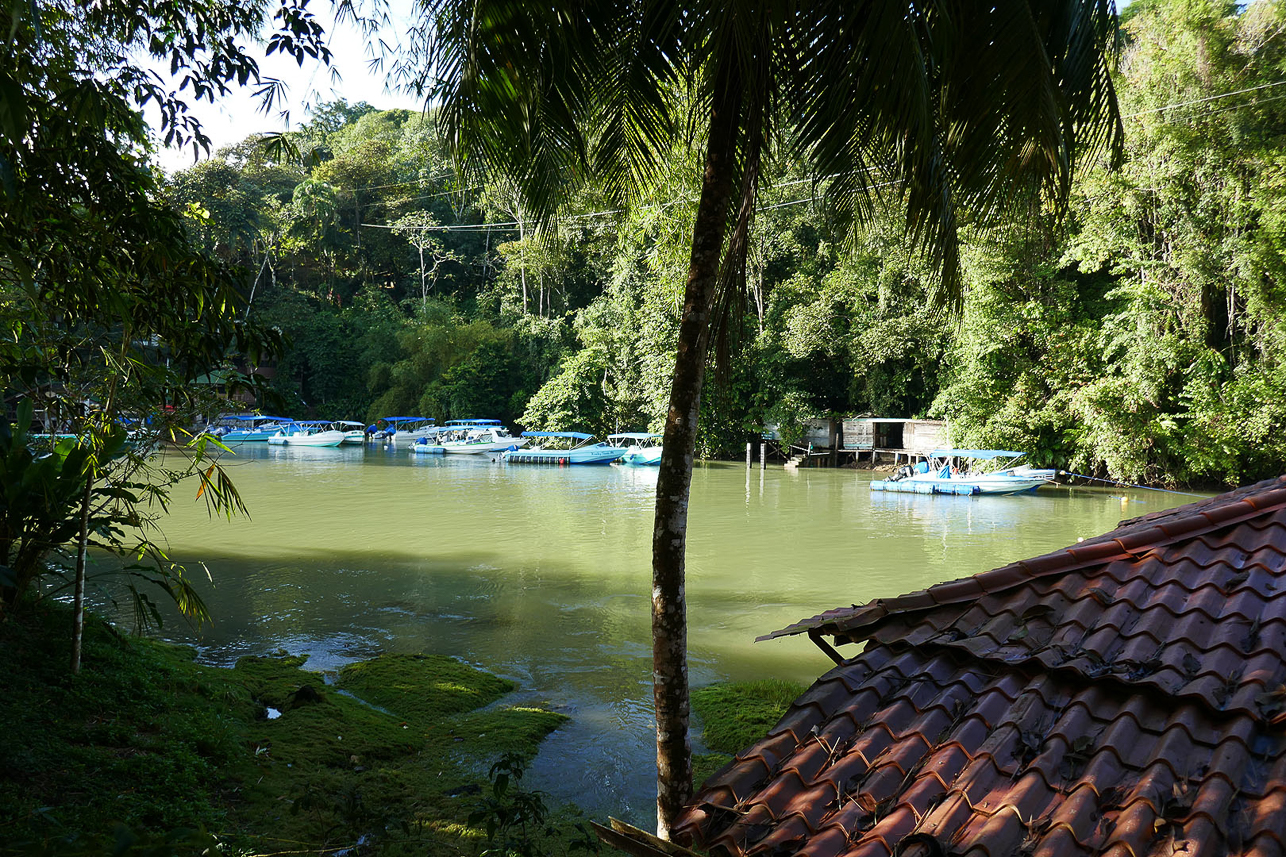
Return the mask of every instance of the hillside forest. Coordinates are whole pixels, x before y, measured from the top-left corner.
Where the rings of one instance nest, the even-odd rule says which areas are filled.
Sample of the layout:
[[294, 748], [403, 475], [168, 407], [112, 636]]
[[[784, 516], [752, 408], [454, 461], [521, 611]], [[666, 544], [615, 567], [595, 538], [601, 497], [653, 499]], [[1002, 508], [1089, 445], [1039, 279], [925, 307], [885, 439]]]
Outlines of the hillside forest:
[[[908, 249], [899, 212], [891, 205], [862, 232], [829, 215], [818, 187], [790, 162], [774, 163], [754, 224], [745, 301], [725, 370], [712, 376], [703, 404], [701, 455], [735, 455], [769, 423], [789, 437], [810, 417], [860, 414], [948, 419], [955, 444], [1026, 450], [1035, 463], [1134, 482], [1214, 486], [1278, 475], [1286, 465], [1286, 138], [1286, 7], [1279, 3], [1135, 2], [1122, 15], [1122, 53], [1116, 83], [1126, 134], [1126, 156], [1117, 170], [1100, 163], [1079, 171], [1070, 216], [1057, 222], [1039, 213], [1003, 231], [965, 231], [963, 305], [937, 310], [931, 265]], [[381, 416], [498, 417], [515, 428], [595, 432], [659, 429], [664, 414], [699, 176], [695, 139], [676, 139], [660, 177], [624, 206], [585, 182], [553, 228], [537, 232], [505, 181], [462, 182], [439, 138], [433, 114], [337, 102], [317, 108], [291, 138], [297, 159], [272, 158], [256, 136], [165, 178], [164, 191], [198, 244], [239, 270], [250, 317], [283, 332], [291, 343], [272, 380], [292, 414], [371, 421]]]

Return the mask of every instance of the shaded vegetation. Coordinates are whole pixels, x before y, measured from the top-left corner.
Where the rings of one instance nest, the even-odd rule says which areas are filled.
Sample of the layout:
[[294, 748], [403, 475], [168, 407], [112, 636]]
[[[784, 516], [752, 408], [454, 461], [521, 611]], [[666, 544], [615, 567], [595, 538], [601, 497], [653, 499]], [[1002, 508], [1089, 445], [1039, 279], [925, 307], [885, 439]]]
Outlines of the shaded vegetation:
[[[246, 657], [232, 671], [194, 664], [194, 651], [119, 635], [97, 620], [87, 625], [84, 674], [73, 679], [61, 667], [69, 616], [65, 608], [32, 610], [0, 626], [0, 646], [7, 663], [0, 713], [7, 727], [0, 736], [0, 852], [100, 853], [116, 840], [119, 823], [141, 844], [169, 853], [191, 853], [216, 842], [224, 853], [324, 849], [363, 844], [362, 854], [474, 854], [486, 831], [467, 822], [484, 791], [486, 770], [497, 758], [531, 759], [541, 739], [567, 718], [545, 710], [496, 706], [513, 684], [443, 657], [385, 656], [344, 669], [333, 686], [295, 657]], [[574, 833], [563, 815], [552, 834], [539, 834], [541, 854], [559, 853]], [[174, 831], [202, 831], [196, 839]]]

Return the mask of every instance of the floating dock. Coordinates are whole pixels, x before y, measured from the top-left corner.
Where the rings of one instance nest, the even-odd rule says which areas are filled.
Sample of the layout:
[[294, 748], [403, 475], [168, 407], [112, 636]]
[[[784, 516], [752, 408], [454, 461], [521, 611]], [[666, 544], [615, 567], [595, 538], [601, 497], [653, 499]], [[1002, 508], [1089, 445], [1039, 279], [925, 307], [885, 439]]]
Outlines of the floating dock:
[[977, 485], [953, 484], [935, 484], [931, 482], [906, 480], [899, 481], [883, 480], [875, 480], [870, 483], [870, 490], [898, 493], [968, 495], [980, 494], [982, 489]]

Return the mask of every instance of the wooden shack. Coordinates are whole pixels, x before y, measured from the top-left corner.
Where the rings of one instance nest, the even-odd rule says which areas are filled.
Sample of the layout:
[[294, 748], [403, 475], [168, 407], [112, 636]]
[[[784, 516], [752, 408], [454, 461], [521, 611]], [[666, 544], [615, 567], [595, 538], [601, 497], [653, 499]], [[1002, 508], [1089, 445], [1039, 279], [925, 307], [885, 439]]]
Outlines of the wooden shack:
[[[800, 464], [818, 465], [823, 464], [837, 465], [866, 458], [874, 464], [924, 458], [933, 450], [949, 446], [947, 425], [944, 421], [901, 418], [851, 417], [842, 419], [823, 418], [807, 420], [803, 426], [803, 434], [799, 441], [781, 450], [789, 458]], [[765, 426], [764, 438], [780, 442], [781, 436], [776, 425]]]
[[880, 461], [882, 456], [897, 461], [906, 456], [910, 459], [925, 457], [933, 450], [949, 445], [947, 425], [944, 421], [899, 418], [853, 417], [842, 421], [842, 449], [860, 459], [863, 453], [869, 453], [872, 463]]

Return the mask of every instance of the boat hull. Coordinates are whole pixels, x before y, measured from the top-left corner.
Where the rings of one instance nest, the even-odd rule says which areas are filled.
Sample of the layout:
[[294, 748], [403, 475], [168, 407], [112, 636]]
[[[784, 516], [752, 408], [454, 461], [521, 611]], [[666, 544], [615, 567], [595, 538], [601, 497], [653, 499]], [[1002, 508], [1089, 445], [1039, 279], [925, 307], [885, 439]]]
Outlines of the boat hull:
[[274, 445], [314, 447], [337, 447], [345, 441], [345, 433], [340, 431], [324, 431], [311, 434], [296, 434], [290, 435], [278, 434], [268, 438], [268, 443]]
[[568, 465], [580, 465], [609, 464], [622, 458], [628, 452], [625, 448], [601, 445], [590, 447], [581, 447], [571, 450], [533, 449], [506, 451], [501, 460], [510, 463]]
[[1047, 481], [1042, 478], [1011, 476], [999, 474], [970, 477], [944, 478], [922, 474], [899, 480], [876, 480], [871, 483], [870, 490], [900, 493], [960, 495], [1007, 495], [1034, 491]]
[[460, 455], [492, 454], [512, 449], [520, 449], [526, 447], [529, 441], [524, 438], [507, 438], [501, 440], [476, 443], [449, 442], [440, 445], [443, 454]]

